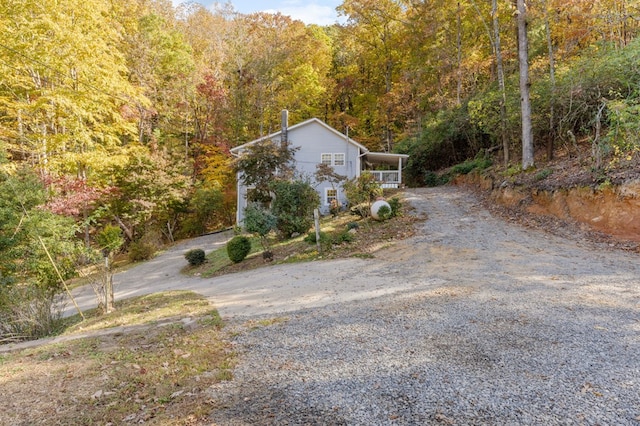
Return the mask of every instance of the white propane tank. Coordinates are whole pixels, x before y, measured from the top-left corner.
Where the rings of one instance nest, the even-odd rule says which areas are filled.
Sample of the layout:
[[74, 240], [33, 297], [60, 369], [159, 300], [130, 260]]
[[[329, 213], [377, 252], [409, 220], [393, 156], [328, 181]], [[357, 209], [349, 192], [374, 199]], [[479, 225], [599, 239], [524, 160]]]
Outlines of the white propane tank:
[[380, 220], [378, 213], [381, 207], [385, 206], [389, 208], [390, 212], [391, 208], [388, 202], [384, 200], [380, 199], [376, 201], [371, 205], [371, 215], [374, 219], [379, 220]]

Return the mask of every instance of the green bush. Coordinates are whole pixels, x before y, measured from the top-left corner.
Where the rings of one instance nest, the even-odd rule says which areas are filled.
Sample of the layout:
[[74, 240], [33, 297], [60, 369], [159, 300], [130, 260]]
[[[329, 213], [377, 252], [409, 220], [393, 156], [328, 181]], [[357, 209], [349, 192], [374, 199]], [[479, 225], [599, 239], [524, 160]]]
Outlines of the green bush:
[[205, 252], [201, 249], [194, 249], [187, 251], [185, 254], [185, 258], [189, 263], [192, 266], [198, 266], [202, 264], [206, 261]]
[[235, 263], [238, 263], [244, 260], [251, 250], [251, 244], [250, 240], [246, 237], [241, 235], [237, 235], [228, 242], [226, 247], [228, 256], [231, 261]]
[[185, 218], [181, 221], [178, 236], [183, 237], [189, 237], [202, 235], [210, 229], [217, 229], [225, 220], [224, 214], [225, 210], [224, 205], [224, 195], [220, 188], [216, 187], [201, 186], [196, 189], [189, 201], [187, 212], [184, 213]]
[[96, 235], [96, 241], [98, 244], [100, 249], [104, 254], [108, 254], [118, 250], [124, 243], [124, 239], [120, 227], [111, 225], [108, 225]]
[[255, 205], [250, 205], [245, 209], [244, 226], [246, 231], [258, 235], [264, 250], [269, 252], [269, 245], [268, 236], [270, 232], [276, 228], [277, 222], [277, 217], [270, 212], [262, 208]]
[[391, 217], [396, 217], [400, 214], [401, 204], [400, 200], [396, 197], [392, 197], [388, 202], [390, 206], [391, 210]]
[[354, 241], [355, 237], [353, 234], [348, 231], [344, 231], [336, 236], [334, 239], [334, 243], [337, 244], [345, 243], [349, 243]]
[[547, 168], [548, 169], [544, 169], [537, 173], [534, 178], [536, 182], [537, 181], [541, 181], [545, 179], [550, 176], [553, 172], [552, 170]]
[[302, 234], [308, 231], [311, 227], [313, 223], [313, 211], [319, 204], [319, 198], [318, 194], [309, 183], [302, 181], [275, 181], [269, 186], [275, 196], [272, 203], [272, 212], [277, 218], [277, 229], [281, 235], [288, 238], [295, 234]]
[[472, 160], [468, 160], [462, 163], [456, 165], [451, 168], [451, 174], [456, 175], [464, 175], [469, 173], [474, 170], [483, 170], [491, 166], [492, 164], [491, 160], [487, 158], [477, 158]]
[[347, 225], [347, 230], [355, 229], [359, 229], [360, 224], [359, 226], [358, 222], [349, 222]]
[[255, 234], [261, 237], [266, 237], [271, 231], [275, 229], [277, 222], [277, 218], [267, 210], [254, 205], [250, 205], [245, 210], [244, 223], [244, 227], [247, 232]]
[[435, 187], [440, 185], [440, 179], [438, 175], [435, 172], [431, 171], [426, 171], [424, 175], [424, 184], [428, 187]]
[[130, 244], [128, 252], [128, 256], [130, 261], [135, 262], [148, 260], [152, 258], [155, 253], [155, 247], [151, 244], [140, 241], [137, 241]]
[[392, 216], [392, 211], [390, 207], [386, 205], [381, 205], [383, 206], [380, 206], [377, 213], [378, 217], [378, 219], [382, 221], [390, 219]]
[[[315, 244], [317, 241], [316, 237], [316, 233], [317, 232], [313, 231], [308, 233], [306, 237], [305, 236], [304, 241], [310, 244]], [[320, 234], [320, 242], [322, 243], [330, 240], [330, 239], [327, 233], [321, 231], [319, 234]]]

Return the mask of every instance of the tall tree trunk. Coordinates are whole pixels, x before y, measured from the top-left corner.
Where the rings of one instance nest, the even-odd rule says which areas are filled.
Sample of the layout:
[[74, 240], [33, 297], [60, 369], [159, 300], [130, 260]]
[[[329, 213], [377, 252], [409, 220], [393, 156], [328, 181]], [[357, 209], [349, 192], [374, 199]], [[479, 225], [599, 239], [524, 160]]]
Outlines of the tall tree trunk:
[[518, 51], [521, 103], [522, 135], [522, 165], [523, 171], [534, 166], [534, 154], [531, 104], [530, 97], [529, 67], [528, 60], [527, 14], [527, 7], [526, 0], [517, 0]]
[[552, 39], [551, 38], [551, 31], [547, 4], [545, 1], [545, 26], [547, 43], [549, 60], [549, 75], [551, 88], [549, 122], [549, 139], [547, 143], [547, 159], [552, 161], [554, 153], [554, 144], [557, 133], [555, 127], [555, 113], [556, 91], [555, 68], [555, 58]]
[[461, 105], [462, 83], [462, 38], [461, 9], [461, 5], [459, 0], [457, 3], [457, 38], [456, 42], [457, 50], [457, 106]]
[[500, 131], [503, 149], [503, 155], [504, 165], [507, 166], [510, 160], [509, 146], [509, 142], [507, 134], [506, 101], [506, 92], [504, 71], [500, 37], [500, 29], [497, 5], [497, 0], [492, 0], [492, 13], [494, 37], [493, 45], [496, 61], [499, 87], [501, 95], [500, 108]]

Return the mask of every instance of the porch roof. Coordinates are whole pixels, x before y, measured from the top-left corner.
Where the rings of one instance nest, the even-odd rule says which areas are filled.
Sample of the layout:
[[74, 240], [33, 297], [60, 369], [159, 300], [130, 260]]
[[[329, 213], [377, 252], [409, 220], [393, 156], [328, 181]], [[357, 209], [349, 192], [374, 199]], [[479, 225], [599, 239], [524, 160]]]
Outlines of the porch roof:
[[391, 166], [398, 166], [401, 160], [402, 167], [406, 166], [409, 155], [405, 154], [397, 154], [377, 152], [366, 152], [363, 156], [364, 161], [370, 164], [383, 164]]

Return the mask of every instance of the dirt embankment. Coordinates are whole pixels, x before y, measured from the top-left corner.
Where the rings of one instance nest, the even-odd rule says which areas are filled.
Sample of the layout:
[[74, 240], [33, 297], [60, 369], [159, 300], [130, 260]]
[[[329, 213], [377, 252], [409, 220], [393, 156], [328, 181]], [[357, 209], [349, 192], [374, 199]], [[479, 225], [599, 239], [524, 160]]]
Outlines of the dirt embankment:
[[537, 185], [513, 184], [504, 179], [500, 179], [493, 176], [474, 173], [456, 178], [456, 184], [473, 185], [482, 190], [488, 200], [494, 202], [497, 208], [511, 213], [515, 212], [519, 215], [528, 216], [528, 221], [532, 221], [532, 216], [539, 217], [533, 221], [544, 222], [545, 218], [553, 219], [555, 227], [574, 227], [584, 232], [592, 232], [593, 236], [600, 239], [608, 237], [629, 249], [639, 250], [640, 244], [640, 180], [633, 180], [614, 185], [579, 185], [566, 188], [544, 188]]

